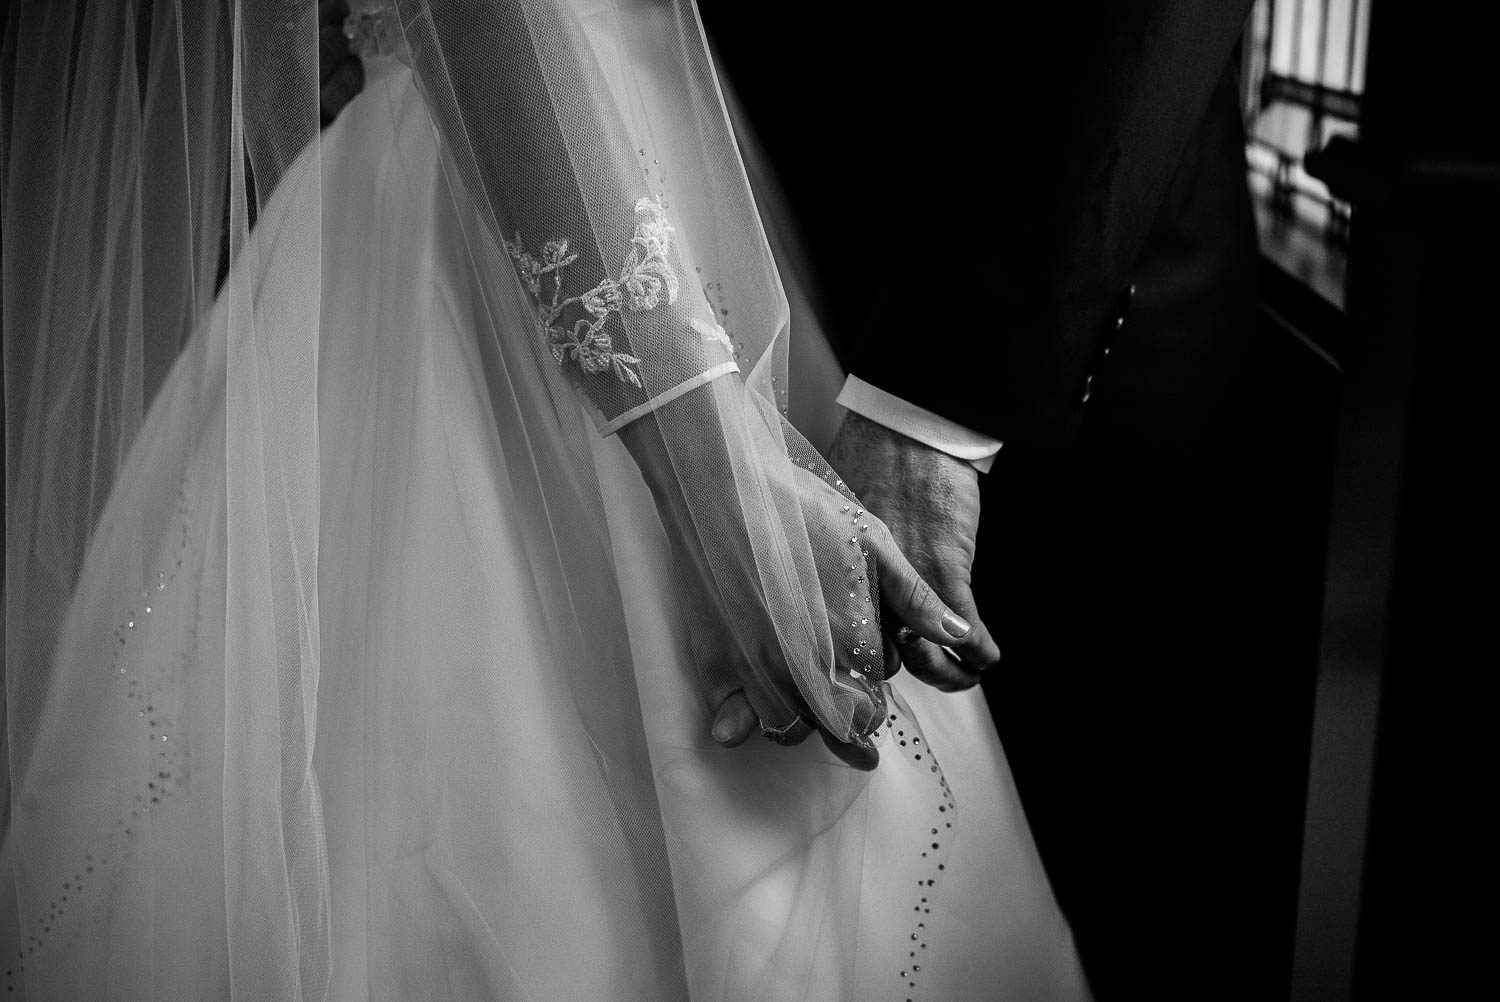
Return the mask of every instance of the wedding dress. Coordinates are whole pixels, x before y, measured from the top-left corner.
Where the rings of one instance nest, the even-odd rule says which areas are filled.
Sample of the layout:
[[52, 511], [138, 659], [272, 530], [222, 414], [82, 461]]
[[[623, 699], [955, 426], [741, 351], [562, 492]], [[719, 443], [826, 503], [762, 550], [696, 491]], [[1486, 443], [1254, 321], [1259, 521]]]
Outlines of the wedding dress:
[[[741, 248], [701, 243], [691, 224], [705, 188], [675, 183], [674, 139], [631, 137], [652, 190], [619, 213], [634, 228], [594, 238], [626, 263], [618, 273], [580, 275], [578, 218], [553, 220], [545, 247], [520, 232], [497, 242], [481, 224], [488, 167], [457, 156], [420, 40], [442, 38], [442, 14], [379, 26], [361, 93], [311, 145], [255, 163], [258, 206], [244, 205], [236, 164], [228, 176], [232, 219], [246, 219], [222, 292], [197, 316], [156, 387], [139, 359], [139, 426], [122, 406], [87, 411], [90, 428], [117, 422], [119, 449], [107, 477], [50, 463], [25, 433], [82, 420], [38, 399], [42, 371], [46, 341], [17, 358], [8, 325], [7, 715], [10, 801], [4, 856], [7, 997], [42, 999], [1071, 999], [1087, 997], [1068, 931], [1048, 888], [980, 694], [943, 695], [898, 675], [880, 712], [885, 754], [873, 774], [847, 768], [817, 741], [722, 748], [710, 738], [695, 624], [684, 621], [681, 566], [639, 467], [614, 432], [653, 372], [648, 337], [603, 339], [601, 320], [691, 294], [714, 310], [693, 327], [722, 360], [686, 390], [779, 401], [776, 332], [753, 334]], [[613, 32], [585, 32], [607, 79], [631, 48], [698, 24], [690, 6], [608, 10]], [[622, 400], [577, 394], [573, 367], [618, 384]], [[583, 296], [582, 326], [546, 321], [562, 294]], [[7, 318], [31, 273], [6, 267]], [[816, 461], [789, 437], [780, 460], [813, 471]], [[88, 352], [74, 376], [128, 363]], [[97, 509], [61, 486], [93, 485]], [[558, 14], [596, 24], [599, 8]], [[787, 621], [769, 583], [760, 599]]]

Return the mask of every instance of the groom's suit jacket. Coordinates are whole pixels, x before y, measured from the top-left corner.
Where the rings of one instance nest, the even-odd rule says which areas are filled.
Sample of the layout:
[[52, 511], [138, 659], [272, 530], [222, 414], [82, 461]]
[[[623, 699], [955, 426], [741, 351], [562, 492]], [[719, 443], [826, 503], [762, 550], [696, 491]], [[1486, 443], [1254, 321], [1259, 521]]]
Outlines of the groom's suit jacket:
[[1247, 185], [1235, 54], [1250, 0], [1113, 0], [1106, 2], [902, 6], [896, 18], [840, 6], [841, 21], [767, 23], [780, 12], [762, 6], [703, 0], [704, 22], [798, 220], [821, 318], [846, 369], [886, 392], [1005, 443], [992, 472], [980, 477], [984, 505], [973, 582], [977, 608], [1005, 653], [983, 684], [1033, 835], [1077, 942], [1096, 998], [1284, 999], [1289, 983], [1314, 662], [1320, 551], [1289, 500], [1307, 492], [1288, 480], [1287, 447], [1316, 429], [1277, 426], [1279, 343], [1255, 323], [1256, 234]]
[[800, 220], [822, 297], [820, 313], [847, 370], [929, 411], [1008, 442], [1067, 440], [1075, 434], [1111, 363], [1127, 367], [1121, 378], [1171, 396], [1220, 380], [1226, 362], [1212, 350], [1166, 352], [1167, 370], [1110, 358], [1121, 323], [1170, 313], [1170, 339], [1212, 339], [1227, 296], [1244, 299], [1254, 238], [1246, 193], [1233, 53], [1250, 4], [1247, 0], [1135, 0], [1115, 3], [986, 5], [974, 8], [899, 7], [900, 15], [792, 22], [768, 35], [765, 6], [704, 2], [704, 20]]

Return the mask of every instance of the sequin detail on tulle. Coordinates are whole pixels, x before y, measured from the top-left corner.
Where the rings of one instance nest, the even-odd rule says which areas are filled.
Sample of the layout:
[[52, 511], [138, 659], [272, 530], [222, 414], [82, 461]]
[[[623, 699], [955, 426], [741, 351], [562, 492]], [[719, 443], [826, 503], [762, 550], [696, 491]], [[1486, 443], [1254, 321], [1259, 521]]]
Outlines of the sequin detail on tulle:
[[947, 876], [947, 863], [957, 820], [957, 802], [933, 752], [924, 739], [915, 717], [900, 699], [892, 699], [893, 707], [886, 719], [890, 737], [895, 740], [897, 749], [920, 772], [930, 777], [934, 785], [936, 803], [930, 807], [928, 832], [920, 844], [917, 889], [912, 898], [913, 912], [907, 938], [897, 946], [908, 955], [896, 964], [907, 1002], [915, 1002], [928, 946], [929, 926], [939, 881]]
[[[674, 232], [659, 201], [643, 197], [634, 204], [637, 220], [630, 251], [616, 279], [606, 279], [580, 295], [564, 297], [565, 270], [580, 256], [571, 250], [568, 238], [559, 238], [546, 242], [539, 257], [527, 252], [517, 232], [514, 241], [503, 241], [525, 286], [538, 305], [538, 327], [559, 366], [571, 361], [586, 375], [610, 375], [622, 382], [641, 389], [640, 358], [615, 349], [613, 336], [605, 329], [609, 316], [627, 311], [643, 312], [676, 302], [679, 290], [678, 277], [668, 258]], [[568, 322], [563, 315], [574, 308], [585, 315]], [[550, 295], [546, 279], [551, 275]]]
[[848, 738], [852, 743], [878, 748], [879, 731], [887, 714], [887, 701], [878, 609], [875, 564], [855, 531], [865, 514], [852, 490], [806, 441], [788, 436], [787, 445], [789, 462], [821, 480], [839, 496], [831, 502], [839, 506], [831, 525], [839, 528], [839, 519], [850, 517], [851, 512], [859, 512], [850, 522], [851, 535], [826, 538], [828, 544], [849, 547], [842, 570], [848, 574], [843, 594], [824, 593], [836, 651], [830, 679], [838, 688], [863, 693], [870, 702], [857, 710]]
[[174, 518], [177, 539], [172, 554], [124, 609], [110, 635], [109, 684], [119, 686], [128, 710], [139, 724], [147, 773], [126, 808], [91, 852], [84, 855], [71, 874], [63, 878], [21, 945], [15, 967], [7, 969], [7, 992], [14, 992], [28, 957], [40, 952], [54, 939], [68, 916], [80, 910], [85, 892], [108, 879], [138, 834], [141, 825], [185, 788], [187, 768], [185, 740], [179, 720], [180, 682], [192, 654], [192, 633], [184, 648], [164, 665], [147, 665], [137, 655], [154, 623], [162, 618], [165, 602], [186, 596], [195, 604], [178, 623], [192, 624], [196, 620], [200, 562], [193, 557], [186, 476], [180, 479]]

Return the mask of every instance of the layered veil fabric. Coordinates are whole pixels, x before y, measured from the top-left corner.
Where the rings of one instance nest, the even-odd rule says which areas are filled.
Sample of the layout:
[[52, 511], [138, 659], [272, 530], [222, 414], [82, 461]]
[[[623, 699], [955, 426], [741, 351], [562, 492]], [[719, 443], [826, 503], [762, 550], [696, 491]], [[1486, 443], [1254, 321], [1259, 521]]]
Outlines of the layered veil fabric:
[[[789, 381], [787, 305], [692, 3], [404, 2], [355, 13], [350, 32], [365, 49], [365, 90], [320, 133], [317, 6], [308, 0], [16, 5], [7, 24], [3, 150], [6, 488], [4, 844], [0, 870], [0, 949], [11, 998], [576, 999], [1077, 998], [1084, 992], [1065, 923], [1051, 900], [982, 700], [883, 681], [875, 588], [853, 496], [784, 419]], [[817, 742], [722, 749], [708, 736], [709, 693], [744, 685], [769, 729], [802, 712], [838, 736], [884, 744], [875, 773], [851, 770]]]

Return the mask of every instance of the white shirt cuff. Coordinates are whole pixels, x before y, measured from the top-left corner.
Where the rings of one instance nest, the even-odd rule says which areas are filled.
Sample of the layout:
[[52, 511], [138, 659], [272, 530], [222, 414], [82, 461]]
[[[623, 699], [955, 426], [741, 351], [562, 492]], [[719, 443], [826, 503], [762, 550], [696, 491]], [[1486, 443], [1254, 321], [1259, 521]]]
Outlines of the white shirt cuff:
[[974, 431], [962, 425], [907, 402], [850, 374], [847, 378], [836, 402], [846, 409], [939, 451], [970, 463], [981, 473], [989, 472], [995, 457], [1003, 446], [1003, 441]]

